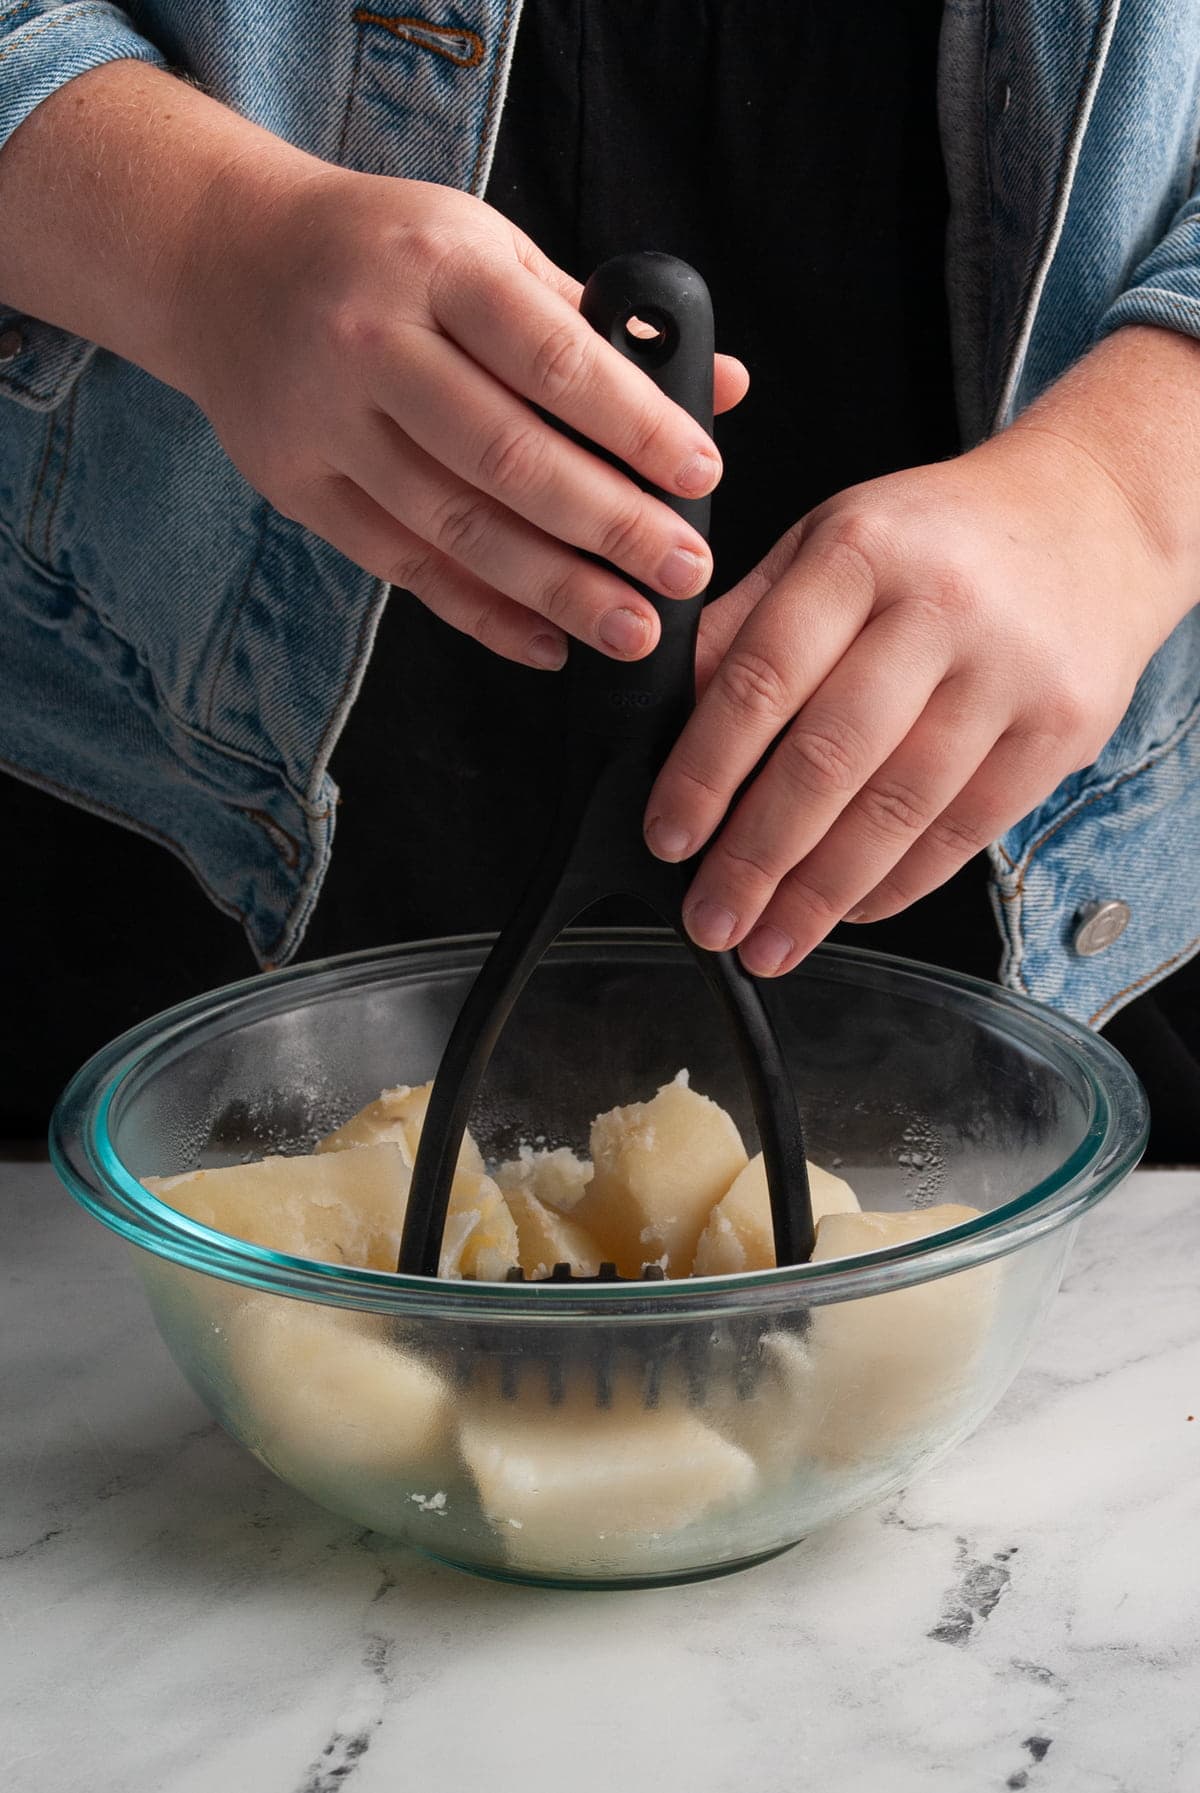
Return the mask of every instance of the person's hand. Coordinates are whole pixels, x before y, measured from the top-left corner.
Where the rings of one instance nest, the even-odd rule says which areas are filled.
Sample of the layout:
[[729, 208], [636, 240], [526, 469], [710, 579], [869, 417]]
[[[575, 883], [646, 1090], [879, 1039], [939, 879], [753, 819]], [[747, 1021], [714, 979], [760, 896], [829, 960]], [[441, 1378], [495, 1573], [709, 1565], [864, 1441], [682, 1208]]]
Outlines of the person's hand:
[[[424, 183], [361, 175], [301, 161], [267, 205], [245, 205], [239, 170], [233, 205], [222, 183], [191, 229], [198, 248], [178, 288], [178, 381], [202, 405], [239, 470], [280, 509], [501, 655], [539, 667], [561, 666], [569, 634], [618, 659], [640, 659], [658, 640], [658, 617], [621, 573], [673, 598], [694, 595], [707, 584], [712, 567], [705, 540], [657, 499], [536, 415], [535, 405], [587, 436], [665, 491], [694, 497], [712, 490], [721, 469], [709, 435], [580, 318], [580, 287], [491, 207], [461, 192]], [[739, 364], [720, 356], [715, 371], [718, 409], [737, 402], [747, 383]], [[593, 564], [578, 549], [600, 556], [613, 570]]]
[[[1045, 798], [1064, 777], [1091, 764], [1123, 715], [1144, 664], [1200, 592], [1194, 496], [1178, 529], [1152, 494], [1156, 482], [1168, 493], [1195, 447], [1195, 404], [1180, 401], [1180, 377], [1200, 384], [1200, 349], [1162, 331], [1122, 331], [1006, 433], [958, 459], [878, 479], [837, 495], [802, 520], [740, 584], [706, 611], [698, 667], [702, 698], [653, 790], [646, 813], [647, 839], [661, 858], [681, 860], [716, 837], [697, 873], [683, 911], [691, 937], [709, 949], [739, 946], [747, 968], [764, 976], [788, 971], [841, 920], [873, 921], [894, 914], [942, 882]], [[769, 750], [771, 755], [725, 821], [736, 792]], [[1161, 441], [1176, 433], [1182, 448], [1154, 447], [1154, 416]]]

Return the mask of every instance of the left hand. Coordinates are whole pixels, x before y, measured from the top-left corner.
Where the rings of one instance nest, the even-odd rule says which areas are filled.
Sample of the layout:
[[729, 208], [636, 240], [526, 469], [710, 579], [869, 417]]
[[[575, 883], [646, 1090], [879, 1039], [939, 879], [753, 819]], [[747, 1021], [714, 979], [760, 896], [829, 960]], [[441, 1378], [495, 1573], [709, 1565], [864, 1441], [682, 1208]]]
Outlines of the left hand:
[[[937, 886], [1038, 804], [1068, 775], [1091, 764], [1119, 722], [1143, 668], [1200, 590], [1200, 555], [1184, 553], [1158, 513], [1167, 454], [1156, 457], [1138, 406], [1155, 382], [1133, 367], [1138, 399], [1121, 402], [1120, 356], [1188, 356], [1187, 373], [1200, 396], [1200, 348], [1141, 328], [1111, 338], [1004, 434], [949, 462], [897, 473], [842, 492], [804, 518], [740, 584], [705, 612], [697, 671], [702, 697], [650, 795], [646, 838], [662, 859], [682, 860], [712, 840], [683, 909], [688, 932], [704, 948], [738, 947], [750, 971], [770, 976], [791, 970], [840, 920], [873, 921], [895, 913]], [[727, 817], [735, 793], [770, 749], [770, 757]], [[1121, 451], [1125, 411], [1138, 440]], [[1160, 410], [1163, 435], [1178, 419]]]

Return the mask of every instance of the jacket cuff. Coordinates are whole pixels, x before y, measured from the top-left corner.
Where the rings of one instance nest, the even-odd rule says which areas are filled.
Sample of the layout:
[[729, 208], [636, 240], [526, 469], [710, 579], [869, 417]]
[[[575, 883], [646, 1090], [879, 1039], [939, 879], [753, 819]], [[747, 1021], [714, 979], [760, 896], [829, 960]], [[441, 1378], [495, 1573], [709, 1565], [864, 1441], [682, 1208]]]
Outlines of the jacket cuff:
[[1128, 286], [1102, 316], [1098, 334], [1105, 334], [1125, 325], [1139, 324], [1163, 327], [1200, 340], [1200, 195], [1193, 195], [1179, 212], [1166, 236], [1134, 271]]
[[[166, 67], [164, 56], [135, 30], [126, 14], [104, 0], [18, 0], [18, 4], [0, 5], [0, 148], [37, 106], [73, 78], [105, 63], [131, 59]], [[0, 305], [0, 394], [34, 411], [50, 411], [63, 400], [96, 346], [73, 334]]]

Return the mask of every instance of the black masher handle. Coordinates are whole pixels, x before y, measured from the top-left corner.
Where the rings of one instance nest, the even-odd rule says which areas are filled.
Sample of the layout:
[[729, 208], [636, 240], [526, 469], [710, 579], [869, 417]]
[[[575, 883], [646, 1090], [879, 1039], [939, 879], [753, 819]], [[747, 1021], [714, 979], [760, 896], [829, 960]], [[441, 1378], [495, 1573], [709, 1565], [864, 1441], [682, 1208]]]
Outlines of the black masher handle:
[[[711, 301], [704, 281], [694, 269], [670, 255], [649, 251], [621, 255], [603, 264], [588, 280], [581, 301], [581, 314], [604, 339], [649, 376], [666, 397], [678, 404], [708, 433], [712, 430], [714, 330]], [[657, 613], [662, 629], [654, 652], [637, 662], [618, 662], [579, 642], [571, 644], [569, 668], [571, 730], [605, 744], [613, 754], [636, 754], [645, 761], [648, 790], [693, 708], [695, 648], [704, 595], [674, 600], [630, 580]], [[707, 539], [710, 499], [690, 499], [657, 489], [610, 456], [613, 463]], [[627, 326], [632, 318], [656, 330], [652, 338], [632, 334]]]

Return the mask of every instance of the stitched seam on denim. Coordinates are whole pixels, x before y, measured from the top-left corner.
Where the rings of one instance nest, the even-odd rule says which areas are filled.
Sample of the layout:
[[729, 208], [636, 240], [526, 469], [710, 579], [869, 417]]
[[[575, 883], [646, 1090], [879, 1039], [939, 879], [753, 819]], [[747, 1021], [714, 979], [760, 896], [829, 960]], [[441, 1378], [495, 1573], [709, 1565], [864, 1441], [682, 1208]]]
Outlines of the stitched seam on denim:
[[[1138, 764], [1071, 806], [1028, 848], [1020, 863], [1016, 891], [1023, 889], [1026, 874], [1034, 857], [1051, 838], [1086, 808], [1110, 795], [1134, 778], [1177, 751], [1200, 718], [1200, 699], [1198, 699], [1166, 741], [1153, 746]], [[1012, 900], [1006, 896], [1001, 900]]]
[[1200, 313], [1200, 301], [1190, 295], [1178, 293], [1166, 288], [1147, 284], [1136, 284], [1119, 295], [1109, 310], [1116, 312], [1119, 308], [1132, 306], [1139, 297], [1149, 297], [1165, 301], [1171, 306]]
[[346, 101], [335, 155], [335, 159], [340, 165], [343, 161], [349, 136], [349, 130], [353, 107], [357, 95], [362, 59], [364, 35], [361, 30], [356, 33], [355, 49]]
[[265, 499], [260, 499], [257, 531], [253, 550], [243, 583], [232, 606], [223, 641], [214, 659], [213, 667], [208, 680], [208, 688], [201, 704], [203, 727], [211, 731], [218, 683], [230, 651], [235, 629], [263, 551], [270, 512], [270, 507]]
[[[370, 603], [363, 609], [351, 662], [331, 711], [329, 720], [322, 735], [313, 765], [321, 770], [322, 779], [331, 753], [330, 738], [356, 674], [364, 649], [364, 644], [368, 629], [376, 620], [380, 607]], [[328, 816], [331, 808], [327, 805], [323, 811], [310, 811], [314, 816], [321, 817]], [[384, 581], [380, 581], [389, 594], [392, 588]]]
[[[482, 62], [485, 49], [483, 40], [476, 32], [463, 28], [442, 26], [411, 16], [400, 17], [380, 14], [359, 6], [353, 14], [354, 23], [378, 26], [399, 39], [437, 55], [460, 67], [473, 68]], [[465, 44], [468, 52], [465, 56], [454, 52], [448, 45], [453, 42]], [[440, 38], [448, 40], [442, 44], [428, 40]]]
[[237, 805], [240, 811], [262, 829], [276, 852], [280, 851], [280, 840], [284, 843], [282, 851], [288, 869], [294, 871], [300, 863], [302, 849], [297, 839], [264, 811], [256, 808], [243, 808]]
[[[995, 18], [994, 0], [985, 0], [983, 25], [983, 47], [981, 122], [984, 148], [983, 161], [985, 200], [989, 244], [986, 304], [984, 315], [987, 325], [992, 321], [996, 287], [997, 232], [994, 227], [995, 198], [993, 130], [991, 104], [992, 49]], [[988, 357], [984, 354], [985, 371]]]
[[[7, 58], [15, 51], [19, 53], [27, 45], [48, 32], [65, 25], [70, 26], [83, 14], [91, 13], [104, 15], [112, 21], [114, 8], [109, 4], [91, 3], [87, 0], [77, 0], [68, 11], [58, 10], [34, 29], [25, 31], [23, 27], [18, 29], [25, 33], [7, 48], [0, 50], [0, 60]], [[128, 52], [124, 52], [118, 59], [128, 59]]]
[[7, 25], [15, 24], [21, 13], [32, 13], [38, 0], [19, 0], [18, 4], [6, 9], [3, 22]]
[[1018, 317], [1020, 321], [1006, 361], [1000, 394], [992, 424], [993, 433], [998, 428], [1015, 398], [1021, 372], [1035, 328], [1050, 270], [1060, 243], [1086, 137], [1120, 12], [1121, 0], [1104, 0], [1077, 95], [1065, 152], [1060, 165], [1048, 223]]
[[117, 807], [82, 793], [43, 774], [36, 774], [0, 756], [0, 767], [24, 783], [33, 785], [104, 818], [119, 822], [170, 850], [185, 863], [209, 898], [222, 912], [248, 926], [248, 914], [214, 891], [185, 848], [166, 833], [133, 818]]
[[1197, 935], [1182, 948], [1150, 971], [1117, 992], [1088, 1018], [1088, 1026], [1096, 1027], [1102, 1018], [1124, 997], [1133, 993], [1160, 975], [1168, 971], [1175, 965], [1191, 956], [1200, 945], [1200, 935]]
[[313, 868], [314, 854], [310, 854], [310, 865], [301, 883], [297, 897], [278, 932], [266, 946], [260, 956], [261, 963], [267, 971], [276, 967], [278, 950], [286, 945], [292, 950], [294, 937], [300, 930], [302, 924], [306, 928], [316, 900], [311, 894], [314, 874]]
[[47, 416], [46, 436], [37, 476], [27, 512], [23, 534], [23, 539], [30, 553], [33, 554], [33, 537], [36, 513], [49, 464], [53, 441], [58, 421], [56, 414], [52, 412]]
[[[39, 577], [73, 597], [114, 640], [133, 656], [149, 680], [160, 708], [175, 728], [202, 747], [218, 756], [249, 767], [279, 781], [287, 793], [307, 817], [321, 822], [329, 817], [330, 806], [315, 807], [294, 785], [283, 767], [221, 741], [182, 718], [163, 691], [153, 669], [138, 648], [121, 633], [104, 613], [91, 593], [75, 582], [45, 567], [26, 552], [4, 521], [0, 518], [0, 536], [27, 567]], [[51, 627], [33, 620], [38, 627]]]
[[83, 343], [84, 353], [79, 355], [73, 364], [69, 364], [64, 372], [60, 373], [52, 384], [41, 387], [33, 386], [11, 374], [0, 373], [0, 391], [10, 391], [37, 401], [50, 401], [62, 395], [68, 383], [78, 377], [90, 354], [94, 352], [96, 345]]
[[64, 487], [72, 444], [79, 389], [77, 383], [71, 388], [64, 428], [64, 435], [57, 476], [52, 497], [47, 507], [42, 538], [42, 558], [48, 563], [50, 556], [51, 532]]
[[500, 84], [500, 74], [504, 63], [514, 8], [514, 0], [506, 0], [505, 11], [494, 52], [491, 76], [477, 151], [468, 186], [468, 191], [475, 192], [490, 135]]

